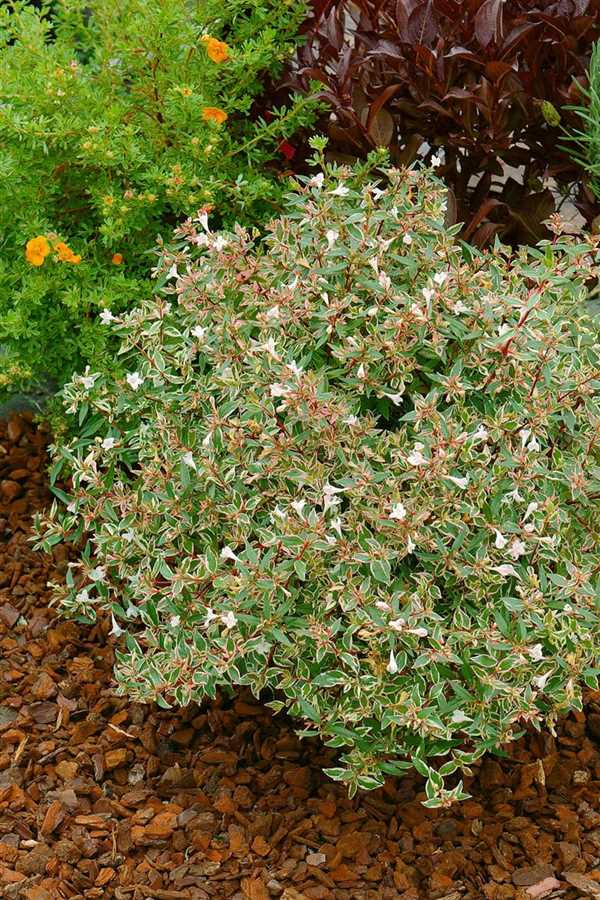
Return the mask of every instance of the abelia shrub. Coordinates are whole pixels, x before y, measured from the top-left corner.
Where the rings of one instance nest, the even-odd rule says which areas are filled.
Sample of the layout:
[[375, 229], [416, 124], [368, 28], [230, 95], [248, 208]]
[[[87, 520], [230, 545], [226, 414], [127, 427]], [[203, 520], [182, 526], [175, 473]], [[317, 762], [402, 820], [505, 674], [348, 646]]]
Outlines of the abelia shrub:
[[65, 387], [66, 404], [80, 424], [80, 437], [55, 451], [53, 478], [72, 476], [72, 488], [38, 525], [41, 547], [64, 541], [81, 542], [81, 558], [54, 593], [65, 611], [87, 622], [104, 610], [112, 619], [112, 634], [123, 639], [117, 670], [120, 689], [136, 700], [182, 705], [243, 684], [298, 719], [301, 734], [318, 736], [341, 753], [339, 765], [327, 771], [355, 793], [414, 766], [427, 778], [427, 805], [436, 806], [466, 795], [458, 774], [487, 751], [581, 704], [581, 686], [596, 684], [599, 639], [600, 353], [593, 329], [582, 309], [588, 281], [597, 277], [597, 238], [588, 245], [560, 238], [514, 255], [500, 245], [485, 255], [458, 243], [444, 224], [445, 189], [431, 172], [387, 169], [379, 184], [368, 169], [327, 168], [301, 180], [262, 246], [244, 228], [214, 232], [206, 212], [180, 226], [173, 246], [162, 250], [156, 272], [159, 295], [124, 317], [103, 316], [119, 335], [127, 376], [117, 380], [88, 370]]
[[311, 16], [305, 25], [306, 38], [286, 81], [298, 90], [309, 91], [314, 80], [331, 113], [321, 121], [336, 157], [363, 156], [377, 146], [387, 146], [396, 165], [434, 156], [442, 158], [440, 173], [454, 194], [449, 216], [464, 224], [463, 237], [479, 246], [492, 244], [496, 235], [513, 244], [532, 243], [549, 235], [543, 223], [568, 196], [581, 202], [586, 218], [591, 220], [599, 211], [585, 196], [581, 186], [582, 171], [561, 146], [564, 126], [575, 121], [565, 106], [578, 101], [594, 42], [600, 35], [600, 3], [596, 0], [564, 0], [542, 3], [523, 0], [311, 0]]
[[146, 296], [152, 249], [159, 235], [169, 235], [174, 225], [201, 207], [214, 207], [228, 226], [241, 217], [250, 225], [271, 218], [286, 189], [287, 160], [279, 148], [282, 141], [311, 119], [312, 100], [303, 98], [276, 109], [260, 105], [264, 79], [278, 74], [297, 46], [299, 28], [306, 11], [302, 0], [281, 4], [268, 0], [205, 0], [194, 5], [176, 0], [68, 0], [38, 9], [17, 0], [0, 6], [0, 347], [0, 390], [49, 380], [60, 385], [82, 366], [111, 366], [114, 348], [95, 324], [101, 307], [122, 311]]

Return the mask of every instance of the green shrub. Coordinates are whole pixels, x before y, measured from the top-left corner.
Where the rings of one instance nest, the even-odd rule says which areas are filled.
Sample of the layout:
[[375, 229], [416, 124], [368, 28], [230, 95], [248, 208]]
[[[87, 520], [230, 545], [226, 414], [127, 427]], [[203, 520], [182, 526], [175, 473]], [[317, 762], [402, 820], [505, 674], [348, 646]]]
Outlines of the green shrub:
[[55, 596], [67, 611], [90, 622], [99, 608], [112, 613], [113, 635], [127, 634], [117, 667], [120, 686], [131, 698], [181, 704], [215, 694], [219, 686], [248, 685], [255, 694], [276, 690], [275, 710], [285, 708], [344, 755], [330, 774], [355, 789], [377, 787], [385, 776], [414, 766], [426, 776], [429, 806], [465, 796], [460, 783], [446, 788], [443, 779], [522, 731], [580, 704], [580, 683], [594, 684], [598, 654], [600, 389], [598, 348], [587, 319], [579, 313], [587, 279], [596, 273], [594, 248], [560, 239], [514, 256], [499, 247], [486, 256], [456, 243], [444, 223], [444, 187], [428, 172], [387, 170], [385, 186], [371, 184], [367, 172], [339, 168], [305, 179], [259, 249], [246, 231], [213, 233], [203, 215], [177, 229], [177, 243], [161, 257], [162, 295], [116, 322], [129, 372], [123, 380], [87, 372], [66, 386], [66, 403], [80, 421], [81, 437], [56, 452], [53, 478], [72, 473], [72, 489], [37, 527], [44, 548], [63, 540], [84, 541], [81, 559]]
[[569, 136], [568, 148], [572, 156], [587, 171], [590, 181], [590, 185], [596, 198], [600, 200], [600, 43], [596, 43], [593, 48], [589, 66], [587, 87], [579, 86], [581, 94], [581, 105], [569, 108], [577, 113], [581, 121], [581, 128]]
[[[214, 208], [214, 219], [230, 225], [239, 217], [250, 223], [271, 217], [281, 198], [283, 188], [280, 142], [310, 116], [311, 101], [268, 112], [269, 123], [255, 117], [253, 106], [269, 73], [276, 73], [295, 47], [304, 11], [303, 0], [281, 3], [270, 0], [202, 0], [62, 0], [50, 18], [23, 3], [4, 4], [0, 10], [0, 339], [3, 351], [0, 385], [50, 378], [60, 384], [83, 364], [107, 365], [113, 352], [96, 323], [99, 309], [125, 310], [147, 294], [148, 250], [156, 244], [157, 236], [200, 207]], [[25, 252], [29, 241], [47, 239], [47, 256]], [[75, 259], [60, 258], [56, 243], [70, 247]]]

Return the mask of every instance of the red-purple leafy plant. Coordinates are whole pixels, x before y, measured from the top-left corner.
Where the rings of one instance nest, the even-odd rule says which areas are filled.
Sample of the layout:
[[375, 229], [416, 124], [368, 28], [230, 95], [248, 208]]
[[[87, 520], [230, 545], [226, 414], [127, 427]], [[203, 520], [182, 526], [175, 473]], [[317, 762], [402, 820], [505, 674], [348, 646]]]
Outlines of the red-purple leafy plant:
[[329, 103], [332, 114], [324, 124], [336, 155], [362, 155], [377, 146], [387, 146], [395, 163], [409, 162], [422, 154], [430, 161], [434, 153], [443, 148], [440, 172], [454, 195], [453, 216], [465, 224], [463, 237], [481, 246], [498, 234], [507, 241], [531, 243], [544, 235], [543, 221], [555, 210], [557, 190], [552, 191], [547, 180], [554, 177], [562, 193], [579, 188], [581, 173], [560, 146], [565, 106], [579, 96], [577, 82], [583, 83], [594, 39], [600, 37], [600, 0], [559, 0], [549, 3], [526, 0], [330, 0], [313, 0], [305, 45], [301, 48], [290, 81], [297, 88], [307, 90], [311, 81], [321, 82], [321, 98]]

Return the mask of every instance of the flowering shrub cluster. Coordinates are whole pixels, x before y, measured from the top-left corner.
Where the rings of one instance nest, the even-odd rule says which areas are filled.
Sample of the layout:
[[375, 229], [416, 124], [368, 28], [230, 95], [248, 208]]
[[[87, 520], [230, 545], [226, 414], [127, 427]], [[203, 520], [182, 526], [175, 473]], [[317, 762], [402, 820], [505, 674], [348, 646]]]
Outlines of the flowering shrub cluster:
[[[66, 0], [55, 5], [51, 17], [21, 1], [0, 6], [0, 238], [0, 343], [3, 349], [0, 387], [49, 377], [60, 384], [82, 364], [110, 365], [112, 350], [95, 324], [98, 308], [127, 309], [147, 293], [148, 252], [160, 234], [202, 206], [215, 206], [228, 224], [240, 217], [252, 224], [270, 216], [281, 199], [286, 158], [279, 149], [282, 140], [311, 118], [312, 101], [304, 99], [259, 118], [255, 106], [266, 76], [277, 73], [294, 49], [305, 8], [302, 0], [236, 0], [225, 5], [215, 0], [190, 5], [177, 0], [110, 0], [100, 3]], [[54, 266], [56, 259], [79, 265]]]
[[599, 636], [600, 354], [591, 326], [581, 312], [587, 280], [598, 276], [596, 240], [591, 247], [560, 238], [514, 255], [500, 247], [486, 256], [457, 243], [444, 225], [445, 190], [431, 173], [388, 169], [376, 184], [371, 169], [326, 169], [303, 179], [261, 248], [243, 228], [216, 232], [206, 212], [178, 227], [175, 245], [163, 251], [157, 272], [160, 295], [123, 317], [105, 311], [103, 321], [118, 332], [128, 373], [120, 380], [87, 370], [65, 387], [66, 403], [81, 425], [79, 438], [56, 452], [53, 477], [72, 475], [72, 488], [37, 526], [41, 547], [72, 539], [82, 542], [82, 556], [55, 595], [65, 609], [89, 622], [100, 608], [112, 616], [113, 634], [126, 636], [118, 664], [119, 686], [132, 697], [170, 705], [214, 695], [219, 686], [247, 685], [304, 722], [302, 734], [317, 735], [342, 752], [339, 766], [327, 771], [354, 792], [414, 766], [427, 778], [427, 806], [441, 805], [466, 795], [458, 775], [486, 751], [580, 703], [581, 684], [595, 685]]

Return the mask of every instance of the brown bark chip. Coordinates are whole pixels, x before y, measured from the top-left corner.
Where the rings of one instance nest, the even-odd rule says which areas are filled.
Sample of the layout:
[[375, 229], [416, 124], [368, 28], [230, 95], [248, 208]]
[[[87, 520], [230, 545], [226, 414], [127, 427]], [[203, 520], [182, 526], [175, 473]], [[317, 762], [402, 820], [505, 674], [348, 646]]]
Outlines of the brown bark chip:
[[133, 703], [115, 694], [112, 669], [115, 650], [105, 622], [90, 630], [60, 619], [48, 606], [48, 582], [63, 579], [69, 554], [60, 546], [50, 558], [34, 551], [28, 540], [31, 514], [50, 501], [44, 478], [46, 433], [19, 415], [0, 427], [0, 482], [18, 485], [0, 491], [0, 895], [8, 900], [286, 900], [519, 900], [600, 898], [600, 693], [587, 694], [586, 715], [572, 714], [559, 725], [557, 735], [531, 733], [509, 747], [507, 758], [486, 757], [464, 781], [473, 798], [448, 810], [425, 810], [422, 780], [413, 772], [400, 781], [389, 779], [381, 790], [349, 799], [342, 785], [327, 780], [321, 768], [337, 764], [336, 753], [312, 740], [300, 742], [289, 719], [276, 716], [247, 692], [203, 706], [171, 711]]

